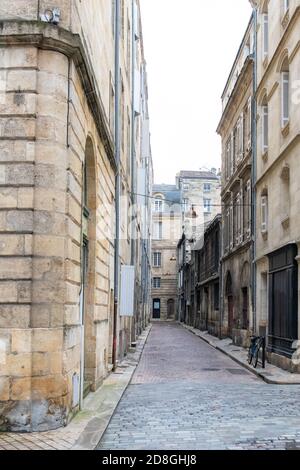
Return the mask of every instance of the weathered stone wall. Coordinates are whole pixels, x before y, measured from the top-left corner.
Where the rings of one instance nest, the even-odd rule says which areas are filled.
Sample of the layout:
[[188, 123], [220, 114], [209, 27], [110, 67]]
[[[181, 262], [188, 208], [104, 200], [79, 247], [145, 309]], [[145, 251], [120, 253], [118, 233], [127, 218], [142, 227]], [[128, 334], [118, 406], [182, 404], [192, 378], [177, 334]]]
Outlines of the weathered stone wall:
[[[91, 110], [77, 65], [66, 54], [25, 45], [0, 48], [1, 77], [0, 118], [0, 344], [0, 428], [18, 431], [46, 430], [64, 425], [79, 405], [73, 402], [73, 375], [80, 375], [82, 328], [80, 320], [79, 297], [81, 285], [82, 187], [82, 170], [87, 151], [87, 140], [94, 160], [95, 190], [94, 214], [90, 222], [94, 229], [91, 257], [94, 261], [88, 275], [90, 287], [86, 323], [85, 373], [94, 389], [98, 387], [107, 373], [109, 350], [109, 333], [111, 318], [111, 288], [110, 270], [113, 238], [114, 170], [110, 163]], [[34, 8], [33, 2], [28, 2], [27, 17]], [[109, 65], [102, 62], [104, 68], [109, 76]], [[103, 220], [108, 221], [109, 227], [106, 232]]]

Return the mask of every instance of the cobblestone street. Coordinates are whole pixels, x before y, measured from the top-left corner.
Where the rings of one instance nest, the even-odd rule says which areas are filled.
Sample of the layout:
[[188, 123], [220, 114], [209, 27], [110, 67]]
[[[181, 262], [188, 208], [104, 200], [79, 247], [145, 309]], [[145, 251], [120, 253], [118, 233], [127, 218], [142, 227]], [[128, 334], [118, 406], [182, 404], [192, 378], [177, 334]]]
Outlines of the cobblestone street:
[[113, 450], [151, 449], [155, 450], [172, 449], [190, 449], [195, 450], [218, 449], [300, 449], [300, 386], [296, 385], [284, 386], [268, 385], [221, 353], [177, 324], [154, 324], [146, 345], [139, 365], [127, 390], [124, 395], [98, 448]]

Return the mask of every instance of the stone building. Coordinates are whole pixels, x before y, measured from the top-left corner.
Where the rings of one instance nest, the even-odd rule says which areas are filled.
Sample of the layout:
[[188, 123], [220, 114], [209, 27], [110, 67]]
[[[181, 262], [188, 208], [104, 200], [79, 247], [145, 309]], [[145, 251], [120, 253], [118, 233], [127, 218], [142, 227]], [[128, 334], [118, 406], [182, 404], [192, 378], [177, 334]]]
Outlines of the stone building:
[[[25, 0], [21, 2], [10, 2], [5, 0], [1, 2], [0, 63], [0, 430], [41, 431], [66, 425], [82, 404], [83, 395], [98, 388], [110, 369], [114, 334], [117, 339], [117, 356], [122, 358], [135, 335], [136, 328], [134, 319], [125, 317], [114, 319], [115, 281], [114, 266], [135, 262], [137, 283], [142, 292], [142, 276], [150, 276], [149, 263], [140, 264], [141, 254], [135, 253], [137, 227], [149, 234], [149, 220], [137, 209], [136, 224], [127, 224], [133, 202], [132, 195], [137, 183], [135, 176], [137, 167], [143, 167], [147, 173], [145, 191], [151, 191], [152, 172], [150, 146], [145, 154], [140, 153], [142, 134], [146, 143], [149, 137], [146, 84], [139, 5], [136, 1], [109, 2], [105, 0], [89, 2], [77, 0]], [[116, 182], [119, 174], [123, 209], [120, 224], [120, 248], [116, 263]], [[138, 303], [141, 312], [148, 308]], [[120, 54], [114, 54], [118, 42]], [[150, 258], [148, 245], [144, 253]]]
[[252, 245], [252, 212], [251, 208], [252, 194], [252, 164], [253, 156], [252, 121], [253, 99], [254, 53], [254, 20], [251, 18], [224, 90], [222, 97], [223, 113], [218, 128], [222, 141], [222, 190], [221, 194], [222, 204], [223, 243], [222, 264], [222, 303], [221, 307], [223, 311], [222, 328], [222, 335], [231, 337], [237, 345], [248, 345], [249, 336], [253, 330], [252, 297], [252, 280], [251, 275], [253, 258]]
[[215, 169], [210, 170], [190, 171], [181, 171], [177, 176], [177, 185], [180, 190], [183, 216], [183, 233], [178, 245], [178, 264], [177, 262], [179, 295], [178, 304], [178, 316], [183, 322], [194, 323], [196, 313], [195, 256], [194, 252], [197, 248], [199, 241], [203, 238], [205, 229], [209, 223], [216, 217], [220, 210], [220, 176]]
[[180, 192], [177, 186], [173, 185], [153, 185], [153, 212], [152, 216], [153, 224], [152, 257], [152, 272], [153, 276], [152, 283], [152, 318], [155, 320], [173, 320], [176, 318], [177, 306], [177, 274], [176, 251], [177, 244], [182, 230], [182, 216]]
[[215, 336], [221, 336], [221, 315], [222, 311], [220, 303], [220, 285], [222, 281], [221, 274], [221, 258], [222, 236], [222, 219], [221, 215], [217, 215], [213, 221], [206, 228], [203, 239], [200, 243], [199, 248], [194, 251], [195, 261], [195, 278], [196, 282], [195, 305], [195, 315], [194, 326]]
[[300, 24], [300, 0], [270, 0], [252, 2], [257, 22], [257, 138], [256, 161], [256, 185], [255, 189], [256, 205], [256, 245], [255, 249], [256, 267], [256, 314], [255, 323], [257, 331], [267, 336], [268, 359], [273, 363], [294, 372], [298, 368], [293, 358], [300, 332], [299, 309], [299, 275], [300, 221], [299, 214], [300, 180], [299, 176], [300, 126], [299, 80], [300, 60], [299, 36]]

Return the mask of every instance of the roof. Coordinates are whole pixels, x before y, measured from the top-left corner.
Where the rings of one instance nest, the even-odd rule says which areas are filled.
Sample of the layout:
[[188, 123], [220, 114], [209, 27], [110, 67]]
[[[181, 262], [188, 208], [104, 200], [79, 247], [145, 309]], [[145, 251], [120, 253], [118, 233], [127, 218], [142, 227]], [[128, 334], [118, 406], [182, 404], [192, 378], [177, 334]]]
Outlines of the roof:
[[182, 171], [177, 175], [179, 178], [196, 179], [211, 179], [218, 180], [219, 178], [216, 173], [215, 173], [211, 171]]
[[152, 194], [161, 194], [165, 197], [166, 201], [170, 203], [171, 204], [176, 204], [180, 205], [181, 203], [181, 193], [179, 189], [178, 189], [176, 185], [160, 184], [155, 184], [157, 185], [153, 185]]

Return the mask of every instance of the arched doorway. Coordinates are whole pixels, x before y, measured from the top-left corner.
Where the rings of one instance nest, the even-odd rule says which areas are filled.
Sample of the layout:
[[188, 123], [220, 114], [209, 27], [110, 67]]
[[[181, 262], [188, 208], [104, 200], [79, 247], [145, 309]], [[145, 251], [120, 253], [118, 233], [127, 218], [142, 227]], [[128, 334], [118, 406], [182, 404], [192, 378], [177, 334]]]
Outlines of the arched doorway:
[[93, 371], [96, 371], [96, 347], [94, 329], [95, 282], [95, 254], [96, 232], [96, 173], [95, 156], [92, 142], [89, 137], [86, 142], [85, 157], [82, 173], [82, 230], [81, 253], [81, 286], [80, 307], [82, 332], [81, 339], [81, 400], [88, 394], [95, 379]]
[[228, 335], [232, 337], [232, 332], [234, 324], [234, 302], [233, 293], [232, 278], [230, 272], [228, 272], [226, 280], [225, 288], [225, 292], [227, 301], [228, 323]]
[[172, 320], [175, 319], [175, 303], [174, 299], [169, 299], [167, 303], [167, 316], [168, 320]]

